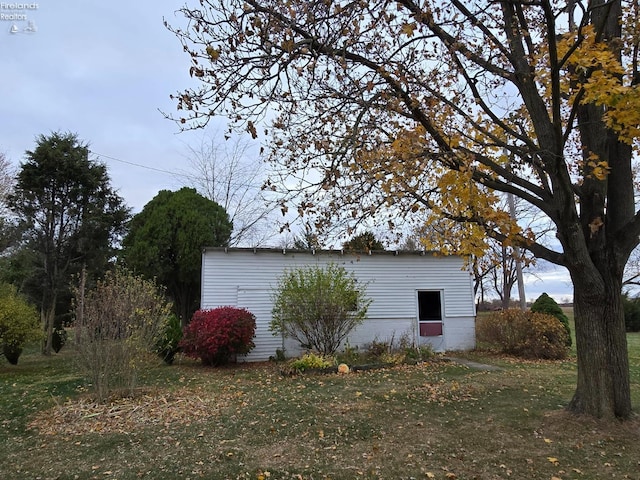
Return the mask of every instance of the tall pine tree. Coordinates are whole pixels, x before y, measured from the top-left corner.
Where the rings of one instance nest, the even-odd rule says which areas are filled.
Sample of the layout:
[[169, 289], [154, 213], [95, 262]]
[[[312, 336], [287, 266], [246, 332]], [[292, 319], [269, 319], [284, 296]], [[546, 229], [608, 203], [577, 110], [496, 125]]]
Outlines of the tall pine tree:
[[129, 211], [120, 196], [112, 189], [106, 166], [90, 159], [88, 146], [80, 141], [76, 134], [55, 132], [48, 136], [40, 135], [37, 140], [35, 150], [26, 152], [26, 159], [19, 169], [14, 192], [9, 198], [10, 207], [19, 218], [24, 233], [22, 246], [29, 254], [21, 258], [29, 258], [28, 267], [23, 270], [24, 282], [33, 285], [31, 293], [39, 307], [46, 336], [43, 353], [51, 354], [54, 325], [57, 315], [66, 314], [70, 311], [69, 288], [73, 274], [85, 268], [90, 276], [97, 277], [102, 275], [114, 253], [114, 244], [124, 232], [125, 223], [129, 216]]

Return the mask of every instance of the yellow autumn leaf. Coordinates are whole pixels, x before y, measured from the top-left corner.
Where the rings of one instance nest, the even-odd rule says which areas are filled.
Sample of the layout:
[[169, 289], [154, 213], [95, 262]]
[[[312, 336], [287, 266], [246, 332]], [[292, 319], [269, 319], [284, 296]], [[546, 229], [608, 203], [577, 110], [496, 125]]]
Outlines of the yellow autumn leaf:
[[548, 438], [544, 438], [544, 442], [547, 443], [552, 443], [552, 440]]
[[554, 465], [558, 465], [559, 462], [557, 458], [555, 457], [547, 457], [548, 461], [554, 464]]
[[218, 59], [220, 55], [220, 50], [216, 49], [215, 48], [211, 46], [207, 46], [206, 51], [207, 54], [209, 55], [210, 59], [214, 61]]
[[401, 30], [402, 33], [410, 37], [413, 36], [414, 32], [416, 28], [416, 23], [414, 22], [410, 22], [412, 23], [406, 23], [402, 25]]
[[435, 478], [435, 474], [431, 472], [426, 472], [426, 478], [430, 478], [431, 479]]

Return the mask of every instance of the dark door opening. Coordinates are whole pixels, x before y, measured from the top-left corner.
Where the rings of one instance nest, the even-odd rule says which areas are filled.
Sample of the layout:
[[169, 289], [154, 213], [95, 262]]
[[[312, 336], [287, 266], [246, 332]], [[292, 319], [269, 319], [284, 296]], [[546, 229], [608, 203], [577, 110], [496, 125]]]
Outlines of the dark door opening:
[[439, 336], [443, 334], [442, 321], [441, 291], [418, 291], [418, 310], [419, 332], [420, 336]]

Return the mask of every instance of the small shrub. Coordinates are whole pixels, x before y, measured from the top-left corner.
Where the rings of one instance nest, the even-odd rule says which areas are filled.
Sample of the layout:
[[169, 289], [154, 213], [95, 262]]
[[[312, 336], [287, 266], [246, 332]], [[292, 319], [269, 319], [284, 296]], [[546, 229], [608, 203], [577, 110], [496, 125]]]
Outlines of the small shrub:
[[377, 340], [374, 340], [366, 346], [366, 355], [369, 361], [381, 361], [382, 357], [390, 354], [393, 350], [392, 346], [392, 342], [386, 342]]
[[435, 355], [433, 348], [429, 345], [416, 345], [406, 332], [396, 342], [395, 335], [384, 341], [376, 339], [367, 345], [366, 349], [365, 358], [368, 362], [390, 364], [415, 363], [428, 360]]
[[2, 348], [3, 353], [8, 362], [13, 365], [17, 365], [20, 356], [22, 352], [23, 348], [14, 345], [4, 344]]
[[233, 307], [220, 307], [215, 309], [205, 310], [198, 310], [194, 315], [190, 324], [186, 326], [183, 332], [183, 337], [179, 344], [184, 354], [190, 357], [201, 359], [204, 365], [219, 365], [227, 363], [236, 355], [249, 353], [255, 345], [252, 340], [255, 334], [256, 323], [254, 315], [245, 309]]
[[501, 351], [505, 353], [511, 353], [515, 352], [525, 336], [528, 328], [527, 318], [531, 313], [516, 309], [511, 309], [491, 313], [491, 314], [479, 317], [476, 326], [476, 335], [479, 342], [488, 344], [493, 347], [497, 347]]
[[335, 359], [332, 357], [328, 357], [323, 355], [310, 352], [297, 359], [291, 360], [289, 363], [289, 368], [295, 372], [303, 372], [307, 370], [318, 369], [326, 369], [335, 366]]
[[567, 353], [567, 333], [561, 322], [553, 316], [545, 314], [512, 309], [499, 312], [495, 312], [478, 320], [476, 332], [479, 342], [483, 342], [498, 348], [501, 352], [527, 358], [556, 359], [564, 358]]
[[52, 334], [52, 347], [55, 353], [59, 353], [59, 352], [66, 343], [68, 338], [68, 335], [66, 330], [63, 326], [54, 327]]
[[35, 307], [31, 305], [23, 298], [19, 294], [14, 286], [3, 282], [0, 286], [0, 342], [4, 355], [11, 364], [16, 364], [24, 346], [28, 343], [41, 339], [43, 335], [40, 329], [39, 316]]
[[385, 364], [398, 365], [405, 363], [406, 358], [404, 352], [395, 350], [394, 351], [386, 352], [381, 355], [377, 358], [377, 362], [381, 364]]
[[367, 309], [371, 302], [365, 295], [365, 285], [359, 284], [353, 274], [348, 273], [345, 268], [331, 263], [324, 268], [317, 266], [297, 269], [287, 272], [281, 277], [273, 295], [272, 321], [270, 325], [271, 332], [275, 335], [283, 335], [299, 342], [304, 348], [317, 351], [327, 355], [335, 354], [343, 341], [352, 330], [363, 322], [366, 317]]
[[561, 322], [567, 334], [567, 346], [571, 346], [572, 343], [570, 326], [568, 317], [564, 313], [556, 301], [545, 293], [542, 293], [531, 306], [531, 311], [535, 313], [540, 313], [552, 315]]
[[177, 315], [173, 314], [167, 318], [161, 334], [155, 346], [156, 352], [168, 365], [172, 364], [176, 355], [180, 350], [179, 344], [183, 334], [181, 323]]
[[523, 345], [519, 351], [519, 355], [526, 358], [543, 359], [562, 359], [566, 357], [567, 353], [567, 348], [570, 343], [567, 339], [569, 336], [563, 324], [558, 322], [557, 318], [551, 315], [538, 313], [533, 313], [529, 321], [529, 333], [526, 337]]
[[404, 347], [404, 363], [412, 363], [423, 362], [433, 358], [435, 355], [433, 348], [429, 345], [419, 345], [421, 346]]
[[[154, 282], [146, 280], [122, 269], [107, 272], [103, 279], [97, 283], [96, 287], [85, 295], [77, 310], [75, 324], [75, 346], [78, 353], [76, 358], [80, 367], [88, 378], [98, 399], [104, 401], [113, 393], [123, 393], [133, 394], [136, 386], [138, 373], [152, 356], [165, 321], [170, 312], [170, 307]], [[76, 291], [76, 298], [80, 298], [81, 291]]]
[[275, 353], [276, 354], [269, 357], [269, 361], [275, 362], [277, 363], [281, 363], [286, 361], [286, 357], [285, 350], [282, 348], [278, 348]]
[[351, 346], [347, 341], [342, 351], [336, 354], [336, 361], [340, 363], [344, 363], [348, 365], [352, 365], [356, 364], [361, 361], [362, 355], [358, 347], [359, 346]]

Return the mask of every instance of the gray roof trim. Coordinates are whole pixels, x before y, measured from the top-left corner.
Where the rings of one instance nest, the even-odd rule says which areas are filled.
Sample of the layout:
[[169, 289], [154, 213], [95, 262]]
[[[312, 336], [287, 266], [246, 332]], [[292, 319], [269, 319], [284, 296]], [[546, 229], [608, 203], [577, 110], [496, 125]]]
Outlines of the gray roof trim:
[[[361, 251], [334, 249], [290, 249], [282, 248], [260, 247], [205, 247], [202, 252], [215, 251], [228, 253], [241, 252], [252, 252], [255, 254], [263, 253], [270, 254], [300, 254], [323, 255], [331, 254], [338, 255], [395, 256], [447, 256], [438, 252], [421, 250], [403, 251], [382, 250], [366, 251]], [[449, 255], [455, 257], [460, 255]]]

